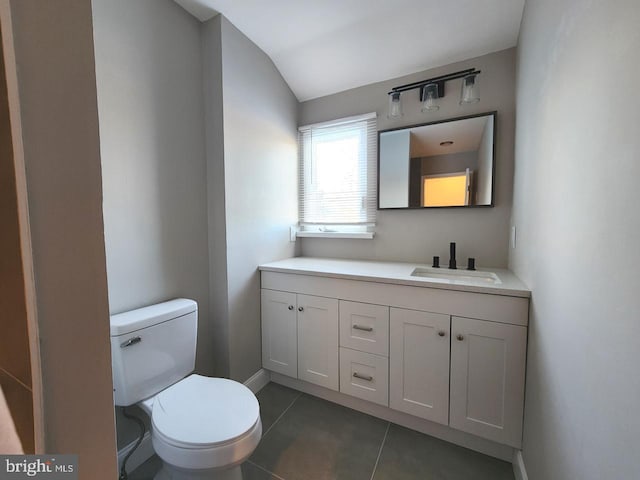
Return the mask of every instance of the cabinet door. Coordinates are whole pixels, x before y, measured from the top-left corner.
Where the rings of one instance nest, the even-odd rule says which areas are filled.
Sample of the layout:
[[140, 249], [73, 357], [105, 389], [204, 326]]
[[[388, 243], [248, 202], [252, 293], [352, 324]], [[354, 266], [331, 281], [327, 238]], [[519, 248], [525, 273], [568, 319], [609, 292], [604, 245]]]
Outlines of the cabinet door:
[[340, 330], [340, 346], [384, 356], [388, 356], [389, 334], [389, 307], [341, 300], [339, 304]]
[[395, 308], [391, 308], [390, 315], [390, 408], [404, 412], [442, 424], [448, 424], [449, 398], [450, 318], [446, 315]]
[[262, 352], [262, 363], [264, 368], [279, 373], [293, 377], [297, 377], [297, 343], [296, 294], [292, 293], [263, 289], [261, 293]]
[[298, 378], [337, 391], [339, 387], [338, 362], [338, 300], [327, 298], [303, 295], [297, 295], [298, 339]]
[[453, 317], [452, 322], [451, 371], [451, 401], [450, 426], [489, 439], [518, 448], [521, 446], [526, 350], [526, 327], [458, 317]]

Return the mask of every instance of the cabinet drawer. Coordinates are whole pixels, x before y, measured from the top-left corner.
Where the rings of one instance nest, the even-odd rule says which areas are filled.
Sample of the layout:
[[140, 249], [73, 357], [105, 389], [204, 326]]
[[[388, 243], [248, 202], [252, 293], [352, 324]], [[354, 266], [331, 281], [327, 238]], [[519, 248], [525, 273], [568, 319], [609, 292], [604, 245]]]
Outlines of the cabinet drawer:
[[340, 348], [340, 392], [350, 395], [388, 407], [388, 359], [381, 356], [345, 348]]
[[388, 356], [389, 352], [389, 307], [385, 306], [346, 301], [340, 301], [339, 305], [340, 327], [340, 346], [379, 355]]

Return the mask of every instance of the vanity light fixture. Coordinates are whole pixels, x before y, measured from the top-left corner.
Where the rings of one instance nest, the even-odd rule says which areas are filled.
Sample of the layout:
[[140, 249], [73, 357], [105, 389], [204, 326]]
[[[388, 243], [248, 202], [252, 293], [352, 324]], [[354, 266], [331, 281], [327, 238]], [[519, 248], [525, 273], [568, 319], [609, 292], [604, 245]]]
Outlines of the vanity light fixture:
[[403, 114], [402, 107], [402, 103], [401, 92], [390, 92], [389, 97], [389, 109], [388, 118], [400, 118]]
[[462, 82], [460, 104], [472, 104], [476, 103], [480, 101], [477, 83], [476, 79], [477, 73], [472, 73], [463, 77]]
[[425, 113], [429, 113], [437, 111], [439, 107], [437, 100], [445, 96], [445, 83], [451, 80], [462, 79], [462, 85], [460, 101], [460, 105], [471, 104], [479, 102], [479, 98], [477, 82], [477, 75], [482, 72], [474, 68], [469, 69], [416, 82], [395, 87], [388, 93], [389, 97], [389, 107], [388, 118], [397, 118], [402, 116], [402, 93], [409, 90], [418, 89], [420, 101], [422, 105], [421, 111]]
[[437, 111], [440, 107], [436, 103], [437, 98], [439, 97], [438, 92], [438, 84], [434, 83], [430, 83], [422, 87], [421, 98], [423, 102], [421, 112], [430, 112]]

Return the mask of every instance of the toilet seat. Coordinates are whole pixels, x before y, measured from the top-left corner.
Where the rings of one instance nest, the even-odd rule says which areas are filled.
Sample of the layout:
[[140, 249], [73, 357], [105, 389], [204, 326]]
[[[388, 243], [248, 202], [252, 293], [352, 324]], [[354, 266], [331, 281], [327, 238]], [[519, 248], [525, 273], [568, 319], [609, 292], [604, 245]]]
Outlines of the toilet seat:
[[194, 374], [169, 387], [154, 397], [151, 413], [153, 447], [157, 454], [166, 462], [177, 467], [187, 469], [205, 469], [231, 466], [245, 460], [255, 449], [260, 439], [262, 431], [258, 402], [255, 396], [246, 386], [228, 379], [205, 377]]

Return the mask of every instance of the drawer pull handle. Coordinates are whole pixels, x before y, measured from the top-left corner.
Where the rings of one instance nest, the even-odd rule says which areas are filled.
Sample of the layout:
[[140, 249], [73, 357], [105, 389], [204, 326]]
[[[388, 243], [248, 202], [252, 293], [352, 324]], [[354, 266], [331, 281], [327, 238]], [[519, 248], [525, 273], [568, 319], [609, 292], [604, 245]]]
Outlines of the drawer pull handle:
[[373, 379], [373, 377], [369, 375], [359, 374], [361, 373], [355, 372], [353, 373], [353, 377], [367, 381], [372, 381]]
[[441, 337], [444, 337], [445, 336], [445, 332], [443, 331], [438, 331], [438, 335]]
[[288, 311], [289, 309], [290, 311], [294, 309], [294, 306], [293, 305], [289, 305], [288, 307]]
[[460, 334], [458, 334], [457, 337], [456, 337], [458, 341], [462, 341], [464, 340], [464, 336]]
[[373, 327], [368, 326], [364, 326], [356, 324], [354, 324], [352, 328], [358, 330], [366, 331], [369, 332], [373, 331]]
[[304, 310], [304, 309], [301, 305], [299, 308], [298, 306], [298, 311], [301, 312], [305, 311]]

